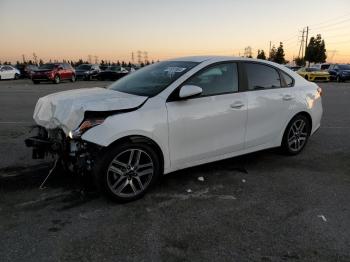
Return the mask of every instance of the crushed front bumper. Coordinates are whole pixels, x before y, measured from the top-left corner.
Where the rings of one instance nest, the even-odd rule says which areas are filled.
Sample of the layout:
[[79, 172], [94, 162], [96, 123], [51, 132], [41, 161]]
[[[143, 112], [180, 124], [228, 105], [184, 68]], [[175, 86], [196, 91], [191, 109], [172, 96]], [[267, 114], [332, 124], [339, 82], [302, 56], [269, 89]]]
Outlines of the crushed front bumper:
[[32, 155], [33, 159], [42, 159], [48, 156], [55, 156], [60, 158], [64, 164], [66, 168], [74, 172], [83, 173], [91, 170], [95, 158], [101, 147], [97, 145], [78, 139], [71, 139], [65, 135], [61, 129], [56, 129], [48, 130], [40, 126], [37, 126], [37, 135], [25, 139], [26, 146], [32, 148]]

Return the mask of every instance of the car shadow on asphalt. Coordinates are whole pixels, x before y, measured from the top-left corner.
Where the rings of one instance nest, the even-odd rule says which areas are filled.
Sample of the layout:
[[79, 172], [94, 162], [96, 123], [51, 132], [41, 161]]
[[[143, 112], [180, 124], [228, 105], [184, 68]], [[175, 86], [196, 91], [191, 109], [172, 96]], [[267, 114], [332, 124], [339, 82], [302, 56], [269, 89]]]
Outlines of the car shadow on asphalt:
[[[94, 186], [91, 178], [87, 179], [78, 175], [65, 171], [61, 168], [57, 168], [49, 178], [43, 190], [38, 188], [47, 175], [53, 163], [45, 163], [36, 166], [26, 167], [18, 167], [8, 168], [0, 170], [0, 193], [15, 193], [27, 191], [37, 192], [36, 196], [43, 192], [57, 192], [57, 190], [63, 193], [55, 194], [57, 193], [50, 194], [45, 198], [40, 201], [29, 201], [29, 205], [25, 208], [40, 209], [47, 205], [57, 204], [56, 211], [63, 211], [81, 206], [102, 196]], [[170, 196], [179, 192], [184, 189], [187, 190], [195, 190], [199, 191], [198, 178], [209, 180], [208, 186], [219, 181], [224, 184], [226, 181], [221, 181], [232, 177], [238, 174], [248, 174], [247, 163], [255, 162], [262, 158], [267, 154], [279, 154], [275, 149], [270, 149], [262, 151], [223, 160], [210, 163], [173, 172], [162, 177], [155, 187], [151, 188], [147, 195], [146, 200], [158, 201], [159, 196]], [[106, 199], [104, 203], [114, 205], [116, 204]]]

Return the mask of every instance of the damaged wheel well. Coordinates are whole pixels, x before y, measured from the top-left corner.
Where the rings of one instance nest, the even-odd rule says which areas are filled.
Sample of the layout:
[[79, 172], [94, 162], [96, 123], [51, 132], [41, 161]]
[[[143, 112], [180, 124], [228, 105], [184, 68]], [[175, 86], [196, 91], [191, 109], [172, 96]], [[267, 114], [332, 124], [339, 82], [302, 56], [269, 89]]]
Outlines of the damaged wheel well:
[[124, 137], [117, 140], [112, 143], [107, 147], [103, 150], [108, 150], [108, 148], [125, 143], [129, 142], [132, 143], [143, 143], [147, 144], [153, 148], [157, 154], [157, 155], [159, 158], [161, 166], [161, 170], [163, 173], [164, 169], [164, 156], [162, 151], [159, 145], [153, 140], [147, 137], [139, 135], [132, 135], [130, 136]]

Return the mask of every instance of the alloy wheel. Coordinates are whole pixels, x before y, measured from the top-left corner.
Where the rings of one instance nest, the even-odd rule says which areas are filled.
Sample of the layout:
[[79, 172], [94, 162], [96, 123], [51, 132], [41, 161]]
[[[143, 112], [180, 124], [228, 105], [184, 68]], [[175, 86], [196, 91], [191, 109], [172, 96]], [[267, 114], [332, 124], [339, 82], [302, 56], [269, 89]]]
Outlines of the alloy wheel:
[[107, 170], [107, 185], [112, 193], [120, 197], [127, 198], [136, 196], [144, 192], [150, 183], [152, 179], [154, 172], [154, 165], [152, 159], [148, 153], [140, 149], [128, 149], [118, 154], [111, 162]]
[[305, 144], [307, 140], [308, 134], [306, 122], [302, 119], [297, 119], [291, 126], [287, 136], [288, 146], [289, 147], [291, 151], [296, 152], [300, 151], [303, 147]]

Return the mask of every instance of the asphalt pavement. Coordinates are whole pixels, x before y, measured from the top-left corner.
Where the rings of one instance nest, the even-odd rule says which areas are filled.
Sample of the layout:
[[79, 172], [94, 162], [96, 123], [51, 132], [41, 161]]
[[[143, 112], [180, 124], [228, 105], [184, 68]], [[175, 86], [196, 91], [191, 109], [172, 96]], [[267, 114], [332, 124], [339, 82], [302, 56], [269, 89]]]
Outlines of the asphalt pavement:
[[0, 81], [0, 261], [240, 261], [313, 261], [317, 262], [350, 261], [350, 89], [350, 83], [318, 83], [323, 89], [324, 115], [321, 128], [310, 140], [304, 151], [300, 155], [292, 157], [281, 155], [277, 149], [268, 150], [192, 168], [169, 174], [141, 200], [126, 204], [112, 203], [95, 192], [82, 191], [82, 180], [59, 170], [51, 177], [45, 189], [40, 190], [39, 186], [52, 164], [50, 160], [31, 160], [31, 151], [25, 148], [23, 141], [28, 136], [33, 123], [32, 114], [37, 98], [53, 92], [85, 87], [106, 86], [110, 82], [84, 81], [72, 83], [34, 85], [28, 80]]

